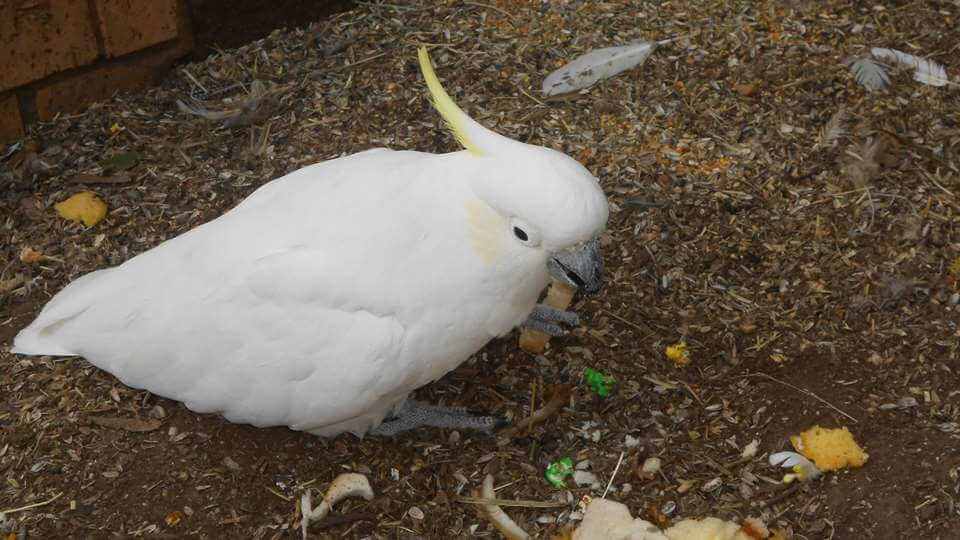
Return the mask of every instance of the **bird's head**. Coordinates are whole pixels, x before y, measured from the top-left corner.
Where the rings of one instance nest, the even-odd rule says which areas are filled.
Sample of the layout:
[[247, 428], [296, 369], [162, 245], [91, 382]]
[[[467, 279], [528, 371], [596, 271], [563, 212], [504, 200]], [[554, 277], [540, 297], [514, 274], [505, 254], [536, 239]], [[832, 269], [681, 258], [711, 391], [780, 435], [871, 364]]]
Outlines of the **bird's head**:
[[426, 50], [422, 47], [419, 51], [420, 64], [435, 107], [464, 148], [464, 160], [475, 160], [471, 169], [479, 173], [469, 177], [476, 200], [468, 204], [467, 212], [471, 223], [471, 239], [477, 252], [490, 260], [503, 255], [531, 259], [546, 259], [546, 267], [552, 277], [590, 293], [598, 291], [603, 282], [603, 261], [599, 251], [598, 238], [605, 226], [608, 215], [607, 199], [594, 176], [578, 162], [561, 152], [512, 140], [484, 127], [465, 114], [446, 93], [435, 74]]

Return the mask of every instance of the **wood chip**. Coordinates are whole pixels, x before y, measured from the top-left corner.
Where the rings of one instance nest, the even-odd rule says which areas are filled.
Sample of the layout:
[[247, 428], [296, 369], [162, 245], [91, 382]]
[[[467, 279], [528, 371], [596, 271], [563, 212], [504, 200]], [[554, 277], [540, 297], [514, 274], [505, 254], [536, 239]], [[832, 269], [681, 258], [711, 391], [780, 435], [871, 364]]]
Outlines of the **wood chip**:
[[161, 427], [162, 423], [160, 420], [152, 419], [143, 419], [123, 417], [107, 417], [89, 416], [86, 420], [96, 425], [113, 429], [118, 429], [133, 432], [148, 432], [153, 431]]
[[70, 178], [67, 182], [74, 184], [123, 184], [131, 182], [133, 180], [131, 176], [126, 174], [120, 174], [108, 176], [104, 176], [87, 174], [79, 174]]

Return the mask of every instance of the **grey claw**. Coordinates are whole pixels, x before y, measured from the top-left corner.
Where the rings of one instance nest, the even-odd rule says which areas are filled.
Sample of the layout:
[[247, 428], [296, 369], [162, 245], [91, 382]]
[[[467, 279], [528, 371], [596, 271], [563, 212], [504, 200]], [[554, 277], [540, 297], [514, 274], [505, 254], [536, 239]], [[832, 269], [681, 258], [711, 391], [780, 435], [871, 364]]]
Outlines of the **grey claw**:
[[557, 322], [572, 326], [579, 326], [579, 318], [577, 314], [571, 311], [561, 310], [545, 304], [537, 304], [531, 314], [531, 317], [548, 322]]
[[524, 327], [536, 330], [553, 337], [561, 337], [569, 334], [569, 330], [566, 329], [557, 324], [540, 320], [539, 319], [529, 318], [524, 325]]
[[495, 430], [507, 424], [508, 423], [505, 418], [498, 416], [473, 416], [475, 417], [470, 417], [472, 421], [465, 428], [472, 429], [487, 433], [491, 433]]
[[570, 326], [579, 326], [579, 318], [576, 313], [555, 308], [545, 304], [537, 304], [534, 308], [524, 326], [537, 330], [554, 337], [567, 335], [569, 331], [561, 325]]

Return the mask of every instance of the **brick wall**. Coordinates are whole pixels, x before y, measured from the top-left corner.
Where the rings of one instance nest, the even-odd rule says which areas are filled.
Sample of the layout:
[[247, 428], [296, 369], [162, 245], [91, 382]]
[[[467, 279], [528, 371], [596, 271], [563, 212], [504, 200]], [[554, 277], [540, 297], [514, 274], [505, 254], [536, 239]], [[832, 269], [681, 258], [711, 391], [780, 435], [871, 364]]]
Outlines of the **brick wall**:
[[57, 114], [81, 111], [91, 102], [108, 98], [116, 91], [134, 91], [155, 84], [173, 61], [190, 52], [193, 42], [185, 0], [0, 0], [0, 144], [21, 138], [27, 126], [35, 120], [49, 120]]

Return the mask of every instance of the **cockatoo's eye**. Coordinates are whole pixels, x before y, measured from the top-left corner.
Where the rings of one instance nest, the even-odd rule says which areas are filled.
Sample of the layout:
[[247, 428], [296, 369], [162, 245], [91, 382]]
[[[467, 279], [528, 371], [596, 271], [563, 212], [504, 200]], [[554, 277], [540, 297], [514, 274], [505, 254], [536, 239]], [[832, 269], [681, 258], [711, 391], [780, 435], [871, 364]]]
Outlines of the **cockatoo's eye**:
[[529, 247], [537, 247], [540, 243], [540, 236], [538, 231], [528, 224], [517, 218], [511, 220], [511, 227], [512, 233], [517, 240], [522, 244]]

